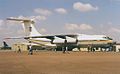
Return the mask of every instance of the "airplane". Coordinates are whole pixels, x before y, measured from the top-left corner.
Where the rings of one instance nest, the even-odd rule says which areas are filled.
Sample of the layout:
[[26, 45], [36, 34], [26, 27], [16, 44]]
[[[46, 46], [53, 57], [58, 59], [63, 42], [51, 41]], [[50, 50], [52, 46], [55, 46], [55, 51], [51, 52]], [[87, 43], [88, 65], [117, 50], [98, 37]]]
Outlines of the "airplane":
[[[112, 46], [114, 43], [113, 39], [107, 36], [103, 35], [94, 35], [78, 34], [66, 34], [50, 35], [43, 35], [38, 32], [34, 26], [35, 23], [33, 19], [24, 18], [24, 19], [9, 17], [11, 18], [7, 18], [7, 20], [16, 21], [22, 22], [25, 33], [25, 36], [23, 37], [15, 37], [5, 38], [8, 39], [16, 39], [23, 38], [27, 40], [31, 43], [34, 43], [40, 45], [44, 47], [44, 46], [47, 47], [57, 48], [62, 47], [60, 48], [65, 47], [65, 48], [68, 47], [70, 48], [69, 49], [77, 48], [80, 49], [82, 47], [87, 47], [91, 46], [92, 47], [96, 47], [107, 48], [112, 47]], [[72, 45], [72, 48], [69, 47], [71, 47]]]
[[10, 51], [11, 47], [4, 41], [3, 42], [3, 46], [0, 48], [5, 50], [9, 49]]

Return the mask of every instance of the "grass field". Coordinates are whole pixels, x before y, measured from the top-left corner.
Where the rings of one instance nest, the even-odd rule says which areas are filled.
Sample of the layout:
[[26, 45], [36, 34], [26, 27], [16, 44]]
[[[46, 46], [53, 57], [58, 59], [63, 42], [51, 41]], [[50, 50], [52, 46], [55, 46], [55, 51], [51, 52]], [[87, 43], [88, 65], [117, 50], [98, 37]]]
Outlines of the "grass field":
[[70, 52], [70, 54], [66, 53], [67, 54], [64, 54], [61, 52], [43, 51], [39, 52], [34, 52], [34, 54], [29, 56], [27, 52], [18, 53], [11, 51], [6, 52], [2, 51], [0, 53], [0, 74], [120, 74], [120, 53], [110, 52], [89, 52], [91, 53], [85, 52]]

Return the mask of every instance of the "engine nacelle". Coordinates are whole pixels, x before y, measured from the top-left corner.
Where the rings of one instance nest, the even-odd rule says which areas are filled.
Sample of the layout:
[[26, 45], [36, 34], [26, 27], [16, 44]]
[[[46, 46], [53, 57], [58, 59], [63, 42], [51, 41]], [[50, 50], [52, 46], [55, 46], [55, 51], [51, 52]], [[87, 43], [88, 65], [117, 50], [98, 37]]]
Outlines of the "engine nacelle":
[[78, 42], [77, 39], [70, 37], [66, 36], [66, 39], [58, 38], [60, 37], [55, 37], [55, 39], [50, 43], [57, 44], [62, 44], [69, 43], [67, 44], [73, 43], [77, 43]]
[[66, 36], [67, 43], [77, 43], [78, 42], [76, 38], [74, 38]]
[[55, 39], [51, 42], [54, 44], [60, 44], [65, 42], [65, 39], [59, 38], [60, 37], [55, 37]]

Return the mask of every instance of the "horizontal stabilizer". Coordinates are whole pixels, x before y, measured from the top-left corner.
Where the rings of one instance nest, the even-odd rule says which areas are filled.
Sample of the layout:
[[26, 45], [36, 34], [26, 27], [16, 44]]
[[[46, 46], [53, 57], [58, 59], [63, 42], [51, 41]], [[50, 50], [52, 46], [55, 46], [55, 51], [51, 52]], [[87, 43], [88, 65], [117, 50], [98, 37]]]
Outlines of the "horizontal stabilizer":
[[26, 37], [8, 37], [4, 38], [4, 40], [9, 39], [24, 39]]
[[8, 20], [19, 21], [29, 22], [34, 21], [32, 19], [24, 18], [25, 19], [17, 18], [10, 17], [6, 19]]

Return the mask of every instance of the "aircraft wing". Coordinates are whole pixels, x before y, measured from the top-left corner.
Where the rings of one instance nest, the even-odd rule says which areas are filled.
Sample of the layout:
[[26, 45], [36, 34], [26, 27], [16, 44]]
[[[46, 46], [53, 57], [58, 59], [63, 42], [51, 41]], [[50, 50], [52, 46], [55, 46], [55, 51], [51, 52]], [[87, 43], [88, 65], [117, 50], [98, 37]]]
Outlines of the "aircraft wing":
[[54, 39], [54, 36], [47, 36], [49, 35], [45, 36], [41, 35], [43, 36], [31, 36], [25, 37], [25, 39], [34, 38], [43, 38]]
[[25, 39], [34, 38], [45, 38], [53, 40], [55, 37], [60, 37], [58, 38], [66, 39], [66, 36], [70, 37], [75, 38], [78, 36], [74, 34], [69, 34], [61, 35], [63, 34], [59, 35], [48, 35], [36, 36], [31, 36], [25, 37]]

